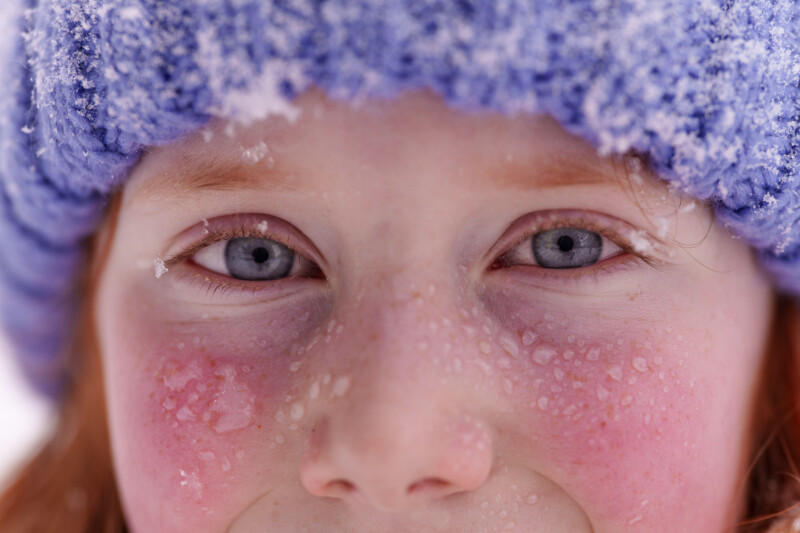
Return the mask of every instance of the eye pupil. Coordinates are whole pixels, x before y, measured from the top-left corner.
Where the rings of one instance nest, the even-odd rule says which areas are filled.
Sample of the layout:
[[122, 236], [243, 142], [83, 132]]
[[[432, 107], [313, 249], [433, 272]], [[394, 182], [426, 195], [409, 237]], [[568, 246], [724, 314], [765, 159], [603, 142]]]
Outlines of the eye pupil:
[[266, 262], [269, 258], [269, 253], [264, 247], [260, 247], [253, 250], [252, 255], [254, 261], [260, 264]]
[[557, 239], [557, 246], [561, 252], [567, 252], [571, 251], [574, 247], [574, 241], [571, 237], [566, 235], [563, 235]]

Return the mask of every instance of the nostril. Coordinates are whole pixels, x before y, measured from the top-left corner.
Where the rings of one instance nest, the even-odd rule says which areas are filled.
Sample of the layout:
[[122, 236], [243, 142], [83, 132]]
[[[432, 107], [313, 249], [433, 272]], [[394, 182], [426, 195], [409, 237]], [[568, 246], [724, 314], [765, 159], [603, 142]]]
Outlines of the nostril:
[[407, 490], [407, 494], [414, 494], [422, 492], [443, 492], [449, 489], [453, 484], [439, 478], [430, 478], [426, 478], [411, 484]]
[[354, 484], [344, 479], [337, 479], [333, 480], [326, 484], [325, 491], [331, 495], [342, 496], [353, 493], [357, 490]]

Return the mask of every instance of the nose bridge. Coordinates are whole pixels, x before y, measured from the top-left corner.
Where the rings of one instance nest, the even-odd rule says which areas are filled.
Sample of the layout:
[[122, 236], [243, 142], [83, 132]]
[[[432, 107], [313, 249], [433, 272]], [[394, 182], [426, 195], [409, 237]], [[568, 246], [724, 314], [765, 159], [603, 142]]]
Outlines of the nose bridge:
[[463, 395], [456, 381], [442, 369], [443, 341], [429, 325], [448, 311], [448, 295], [440, 293], [437, 305], [435, 284], [419, 284], [420, 277], [408, 278], [399, 274], [392, 281], [374, 285], [371, 294], [363, 296], [348, 315], [362, 321], [357, 334], [343, 338], [335, 349], [339, 353], [358, 352], [351, 374], [349, 391], [329, 404], [320, 414], [305, 455], [301, 475], [303, 483], [312, 494], [366, 502], [381, 509], [400, 509], [415, 502], [426, 501], [479, 487], [490, 473], [492, 450], [488, 427], [461, 402]]

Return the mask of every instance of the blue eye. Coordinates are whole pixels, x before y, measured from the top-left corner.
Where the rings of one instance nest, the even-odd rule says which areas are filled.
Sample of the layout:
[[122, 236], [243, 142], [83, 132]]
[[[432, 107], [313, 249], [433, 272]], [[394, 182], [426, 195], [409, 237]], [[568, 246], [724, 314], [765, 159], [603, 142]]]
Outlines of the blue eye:
[[304, 268], [301, 262], [302, 257], [289, 247], [275, 240], [262, 237], [240, 237], [221, 240], [205, 247], [197, 252], [192, 257], [193, 262], [213, 272], [238, 279], [252, 281], [267, 281], [276, 280], [303, 273], [309, 268]]
[[254, 237], [245, 237], [241, 238], [234, 238], [227, 241], [224, 254], [226, 267], [231, 276], [238, 279], [263, 281], [279, 279], [287, 276], [291, 271], [295, 261], [295, 253], [283, 244], [270, 239]]
[[558, 228], [541, 232], [534, 235], [531, 240], [532, 251], [537, 264], [542, 268], [564, 269], [585, 267], [597, 263], [603, 255], [603, 238], [598, 233], [578, 228]]

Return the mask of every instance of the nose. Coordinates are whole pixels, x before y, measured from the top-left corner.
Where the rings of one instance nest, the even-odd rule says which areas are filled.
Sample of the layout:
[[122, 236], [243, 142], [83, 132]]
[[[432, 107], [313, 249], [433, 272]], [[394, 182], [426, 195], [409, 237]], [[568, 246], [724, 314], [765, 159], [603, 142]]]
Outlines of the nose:
[[[315, 496], [333, 498], [352, 504], [365, 504], [384, 511], [405, 511], [411, 508], [433, 504], [438, 500], [472, 491], [484, 484], [492, 471], [493, 451], [490, 428], [480, 417], [470, 413], [470, 393], [458, 381], [443, 378], [441, 368], [431, 362], [432, 354], [420, 348], [419, 338], [413, 335], [414, 326], [394, 316], [391, 330], [375, 335], [357, 372], [353, 374], [348, 392], [329, 403], [317, 418], [301, 461], [300, 478], [305, 489]], [[356, 341], [363, 351], [365, 344]], [[337, 351], [348, 348], [340, 346]]]

